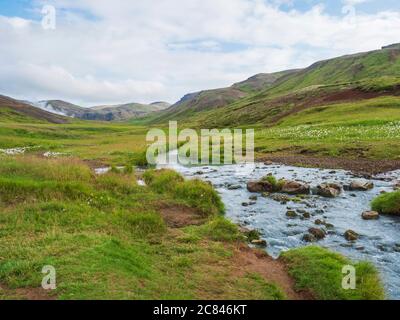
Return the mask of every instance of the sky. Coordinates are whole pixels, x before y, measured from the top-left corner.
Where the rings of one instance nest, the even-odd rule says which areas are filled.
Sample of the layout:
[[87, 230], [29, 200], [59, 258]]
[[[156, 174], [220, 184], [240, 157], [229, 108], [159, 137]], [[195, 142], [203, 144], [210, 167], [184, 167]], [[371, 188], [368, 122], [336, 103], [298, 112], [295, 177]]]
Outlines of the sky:
[[[305, 67], [317, 61], [347, 54], [377, 49], [385, 45], [400, 42], [400, 1], [394, 0], [145, 0], [0, 0], [0, 94], [31, 101], [59, 99], [85, 106], [134, 102], [148, 103], [156, 101], [175, 102], [187, 93], [207, 89], [225, 87], [258, 73], [273, 72], [294, 68]], [[54, 16], [48, 8], [54, 8]]]

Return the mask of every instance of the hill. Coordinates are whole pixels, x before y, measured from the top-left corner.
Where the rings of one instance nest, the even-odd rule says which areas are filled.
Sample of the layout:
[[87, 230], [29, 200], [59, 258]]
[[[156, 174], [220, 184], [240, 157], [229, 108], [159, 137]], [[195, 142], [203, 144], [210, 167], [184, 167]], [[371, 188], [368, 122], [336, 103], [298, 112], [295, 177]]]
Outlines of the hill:
[[84, 120], [111, 121], [122, 121], [151, 114], [151, 113], [163, 110], [171, 106], [165, 102], [157, 102], [149, 105], [136, 103], [132, 103], [117, 105], [111, 105], [97, 106], [89, 108], [85, 108], [62, 100], [47, 100], [45, 101], [41, 101], [34, 103], [29, 103], [33, 106], [57, 115], [61, 115]]
[[0, 95], [0, 121], [3, 122], [46, 122], [55, 123], [59, 124], [68, 122], [68, 119], [59, 115], [42, 110], [26, 103], [9, 97]]
[[298, 72], [298, 70], [289, 70], [276, 73], [267, 74], [267, 73], [258, 74], [244, 81], [235, 84], [230, 87], [203, 91], [187, 94], [179, 101], [165, 111], [154, 117], [154, 122], [159, 122], [163, 121], [180, 119], [190, 117], [196, 113], [224, 107], [241, 99], [258, 90], [269, 88], [271, 86], [280, 79], [290, 74]]
[[[244, 82], [233, 85], [229, 90], [238, 90], [242, 93], [245, 87], [248, 93], [238, 94], [235, 99], [227, 100], [222, 103], [209, 98], [212, 91], [204, 91], [203, 94], [189, 95], [166, 111], [163, 115], [152, 120], [158, 122], [174, 118], [187, 120], [199, 126], [215, 127], [257, 124], [272, 126], [287, 116], [311, 107], [343, 102], [355, 102], [387, 95], [398, 95], [400, 86], [400, 45], [395, 44], [378, 50], [345, 56], [318, 62], [305, 69], [289, 71], [276, 74], [275, 81], [271, 80], [262, 90], [256, 91], [254, 83], [265, 77], [260, 75], [251, 78]], [[205, 96], [209, 103], [204, 107]], [[250, 87], [255, 90], [250, 94]]]

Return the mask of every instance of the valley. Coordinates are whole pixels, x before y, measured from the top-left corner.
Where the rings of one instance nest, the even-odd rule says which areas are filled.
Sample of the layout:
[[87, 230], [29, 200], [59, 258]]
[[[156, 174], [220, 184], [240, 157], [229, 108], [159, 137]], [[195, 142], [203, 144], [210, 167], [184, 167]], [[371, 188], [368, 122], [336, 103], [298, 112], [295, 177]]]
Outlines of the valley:
[[[397, 235], [399, 209], [398, 186], [400, 163], [400, 45], [396, 44], [375, 51], [350, 55], [316, 63], [307, 68], [257, 75], [229, 87], [186, 94], [178, 103], [128, 104], [85, 108], [60, 100], [30, 103], [0, 95], [0, 268], [0, 299], [25, 299], [34, 296], [51, 299], [341, 299], [400, 299], [400, 281], [398, 269], [400, 239]], [[148, 164], [146, 156], [148, 131], [153, 128], [167, 130], [169, 121], [178, 121], [179, 129], [250, 128], [255, 130], [255, 169], [243, 176], [235, 175], [241, 165], [189, 167], [177, 166], [155, 167]], [[53, 293], [40, 290], [41, 269], [45, 264], [57, 267], [59, 286]], [[351, 264], [357, 269], [357, 289], [348, 291], [341, 287], [342, 267]], [[309, 185], [308, 194], [286, 194], [279, 183], [294, 182]], [[344, 190], [348, 184], [357, 179], [374, 184], [373, 188], [360, 193]], [[310, 190], [329, 183], [341, 191], [330, 199]], [[380, 219], [367, 222], [361, 215], [369, 210], [375, 210]], [[270, 189], [252, 193], [248, 184], [252, 181]], [[358, 239], [346, 239], [349, 231], [356, 233]], [[95, 172], [100, 168], [107, 168], [106, 172]]]

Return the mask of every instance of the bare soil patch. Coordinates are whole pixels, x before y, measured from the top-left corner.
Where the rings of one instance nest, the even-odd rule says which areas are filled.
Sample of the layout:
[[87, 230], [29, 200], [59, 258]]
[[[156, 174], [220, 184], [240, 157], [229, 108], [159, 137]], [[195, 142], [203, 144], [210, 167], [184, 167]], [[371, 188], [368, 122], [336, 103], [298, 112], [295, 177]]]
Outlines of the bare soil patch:
[[291, 95], [279, 98], [274, 101], [268, 103], [271, 105], [286, 105], [292, 103], [296, 106], [287, 111], [279, 114], [271, 119], [271, 126], [286, 117], [297, 113], [312, 107], [341, 103], [352, 102], [377, 98], [383, 96], [391, 95], [398, 96], [400, 95], [400, 87], [397, 87], [390, 90], [382, 91], [365, 91], [355, 88], [347, 89], [334, 92], [327, 92], [317, 95], [311, 95], [303, 97], [295, 95]]
[[47, 291], [42, 288], [25, 288], [11, 289], [7, 287], [4, 285], [0, 285], [0, 293], [4, 293], [7, 297], [11, 297], [16, 300], [28, 300], [39, 301], [52, 300], [56, 300], [56, 297], [49, 294], [49, 291]]
[[313, 296], [310, 292], [304, 291], [297, 291], [295, 288], [295, 283], [288, 273], [286, 266], [282, 261], [273, 259], [264, 251], [251, 248], [244, 244], [240, 244], [236, 249], [232, 259], [233, 265], [233, 272], [238, 276], [243, 276], [247, 273], [256, 273], [260, 275], [268, 282], [276, 285], [283, 290], [289, 300], [314, 300]]
[[400, 160], [375, 160], [360, 158], [353, 159], [349, 158], [320, 157], [301, 155], [270, 155], [266, 156], [262, 156], [259, 160], [266, 162], [267, 161], [302, 167], [310, 167], [330, 169], [341, 169], [350, 171], [357, 175], [366, 176], [372, 176], [377, 174], [400, 169]]
[[169, 228], [180, 228], [191, 225], [200, 225], [205, 223], [206, 219], [199, 214], [195, 209], [183, 206], [179, 206], [173, 205], [169, 206], [165, 205], [160, 208], [160, 213]]

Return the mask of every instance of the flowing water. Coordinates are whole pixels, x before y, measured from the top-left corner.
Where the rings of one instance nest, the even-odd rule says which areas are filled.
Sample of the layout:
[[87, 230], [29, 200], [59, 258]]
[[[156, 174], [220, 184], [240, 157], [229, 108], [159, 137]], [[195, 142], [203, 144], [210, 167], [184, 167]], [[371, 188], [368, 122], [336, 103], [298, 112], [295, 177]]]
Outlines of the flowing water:
[[[211, 182], [220, 194], [226, 207], [226, 216], [233, 221], [250, 229], [258, 229], [262, 234], [262, 238], [268, 242], [267, 252], [276, 259], [281, 252], [289, 249], [307, 245], [302, 239], [310, 227], [317, 227], [314, 222], [318, 218], [334, 225], [333, 229], [329, 231], [327, 237], [318, 244], [336, 251], [356, 260], [368, 260], [375, 264], [379, 269], [389, 297], [393, 299], [400, 299], [400, 217], [381, 216], [379, 220], [366, 221], [361, 218], [362, 211], [370, 210], [370, 202], [383, 191], [393, 191], [393, 182], [400, 178], [400, 172], [394, 172], [371, 179], [375, 186], [373, 190], [365, 192], [344, 192], [338, 197], [333, 199], [311, 196], [298, 203], [292, 202], [285, 204], [258, 195], [258, 199], [253, 203], [248, 198], [256, 194], [248, 192], [246, 186], [248, 181], [258, 179], [270, 173], [279, 178], [302, 181], [314, 186], [322, 183], [333, 182], [344, 185], [358, 179], [348, 172], [340, 170], [330, 170], [294, 167], [283, 165], [269, 165], [257, 164], [253, 167], [246, 167], [242, 165], [234, 165], [199, 167], [187, 167], [177, 164], [158, 167], [167, 167], [175, 170], [189, 178], [199, 178]], [[285, 215], [289, 209], [294, 210], [305, 211], [311, 214], [311, 219], [300, 218], [290, 219]], [[347, 242], [343, 235], [345, 231], [351, 229], [360, 234], [360, 238], [354, 243]], [[246, 207], [242, 203], [251, 204]]]

